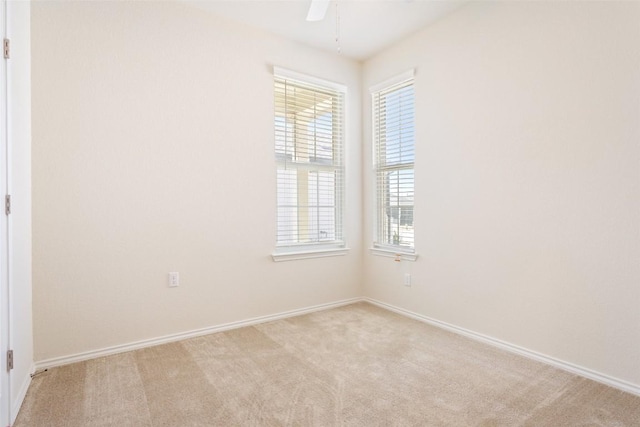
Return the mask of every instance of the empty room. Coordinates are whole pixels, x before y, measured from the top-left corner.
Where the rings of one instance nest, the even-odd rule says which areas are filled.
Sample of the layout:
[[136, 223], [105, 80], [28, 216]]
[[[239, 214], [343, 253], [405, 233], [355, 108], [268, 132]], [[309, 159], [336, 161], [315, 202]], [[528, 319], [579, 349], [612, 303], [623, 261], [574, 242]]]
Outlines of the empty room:
[[0, 23], [3, 34], [0, 184], [5, 191], [0, 254], [0, 426], [640, 426], [640, 1], [221, 0], [115, 1], [2, 0]]

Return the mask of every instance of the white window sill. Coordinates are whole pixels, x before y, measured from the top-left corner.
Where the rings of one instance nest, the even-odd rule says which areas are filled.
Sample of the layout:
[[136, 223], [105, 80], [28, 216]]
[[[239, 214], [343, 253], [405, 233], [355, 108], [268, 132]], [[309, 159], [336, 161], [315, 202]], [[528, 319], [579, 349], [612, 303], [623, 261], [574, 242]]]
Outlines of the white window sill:
[[392, 248], [371, 247], [370, 251], [373, 255], [386, 257], [393, 258], [397, 261], [411, 261], [413, 262], [417, 260], [418, 254], [411, 252], [396, 250]]
[[339, 256], [343, 256], [347, 254], [350, 248], [331, 248], [329, 249], [319, 249], [298, 251], [280, 252], [273, 253], [272, 256], [274, 262], [278, 262], [299, 260], [317, 258]]

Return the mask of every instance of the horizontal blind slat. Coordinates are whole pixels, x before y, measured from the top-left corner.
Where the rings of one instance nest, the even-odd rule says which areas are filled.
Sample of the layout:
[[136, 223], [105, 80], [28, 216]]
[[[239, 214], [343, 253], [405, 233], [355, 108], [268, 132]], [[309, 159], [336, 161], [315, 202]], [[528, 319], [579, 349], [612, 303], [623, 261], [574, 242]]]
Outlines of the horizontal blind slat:
[[372, 96], [375, 151], [374, 156], [375, 169], [376, 223], [376, 243], [386, 245], [413, 248], [414, 240], [413, 217], [414, 189], [414, 175], [413, 171], [415, 134], [414, 125], [415, 120], [413, 79], [401, 83], [381, 90]]
[[330, 242], [339, 242], [343, 240], [342, 224], [343, 180], [342, 152], [343, 118], [343, 92], [282, 78], [276, 76], [274, 86], [276, 150], [278, 177], [277, 245], [319, 244]]

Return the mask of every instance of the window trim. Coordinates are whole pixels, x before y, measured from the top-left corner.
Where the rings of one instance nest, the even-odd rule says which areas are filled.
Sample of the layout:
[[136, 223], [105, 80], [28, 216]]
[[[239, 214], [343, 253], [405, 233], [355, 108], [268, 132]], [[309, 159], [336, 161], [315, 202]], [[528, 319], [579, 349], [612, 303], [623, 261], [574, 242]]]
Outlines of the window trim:
[[301, 260], [308, 259], [329, 257], [346, 255], [349, 252], [350, 248], [335, 245], [337, 247], [329, 248], [316, 248], [309, 250], [298, 249], [300, 250], [274, 252], [271, 256], [274, 262], [279, 262]]
[[[335, 207], [341, 211], [341, 228], [342, 239], [339, 241], [308, 243], [278, 244], [276, 239], [275, 249], [271, 256], [274, 262], [288, 261], [346, 255], [350, 249], [347, 246], [347, 231], [345, 226], [346, 194], [346, 121], [347, 97], [348, 91], [346, 85], [301, 73], [273, 65], [273, 79], [287, 79], [311, 86], [327, 89], [341, 93], [342, 101], [341, 133], [341, 165], [339, 166], [342, 170], [341, 176], [342, 186], [340, 198], [340, 206]], [[313, 164], [308, 167], [323, 168], [318, 164]], [[276, 167], [280, 162], [276, 158]], [[334, 165], [327, 168], [334, 169]], [[306, 167], [302, 163], [301, 168]]]
[[372, 255], [393, 258], [397, 261], [410, 261], [415, 262], [419, 256], [415, 251], [408, 251], [398, 250], [398, 247], [382, 245], [375, 245], [368, 249]]
[[284, 68], [273, 66], [273, 77], [279, 77], [294, 80], [311, 85], [319, 86], [341, 92], [346, 96], [347, 92], [347, 86], [343, 84], [327, 80], [301, 73]]
[[[373, 241], [369, 251], [374, 255], [389, 257], [393, 257], [398, 261], [402, 260], [415, 261], [418, 257], [415, 246], [415, 227], [413, 245], [409, 247], [379, 242], [379, 231], [378, 186], [377, 177], [380, 169], [377, 164], [377, 152], [378, 148], [377, 133], [375, 128], [376, 118], [376, 111], [373, 99], [376, 94], [397, 85], [399, 85], [410, 80], [415, 80], [415, 70], [411, 69], [374, 85], [369, 88], [371, 102], [372, 132], [372, 152], [373, 174], [373, 190], [374, 194], [373, 201]], [[415, 158], [412, 164], [412, 170], [415, 171]], [[414, 177], [414, 195], [415, 193], [415, 175]], [[412, 86], [416, 83], [412, 81]]]
[[388, 79], [375, 85], [371, 86], [369, 90], [371, 94], [375, 93], [404, 82], [411, 79], [415, 79], [415, 73], [414, 69], [410, 69], [398, 75]]

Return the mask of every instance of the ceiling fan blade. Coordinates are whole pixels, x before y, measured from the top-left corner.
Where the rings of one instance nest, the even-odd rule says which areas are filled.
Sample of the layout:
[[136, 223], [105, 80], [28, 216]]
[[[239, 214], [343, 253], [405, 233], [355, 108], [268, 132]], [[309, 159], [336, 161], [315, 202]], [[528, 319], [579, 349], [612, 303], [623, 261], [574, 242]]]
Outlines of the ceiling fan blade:
[[324, 19], [327, 10], [329, 5], [329, 0], [311, 0], [310, 6], [306, 20], [309, 21], [320, 21]]

